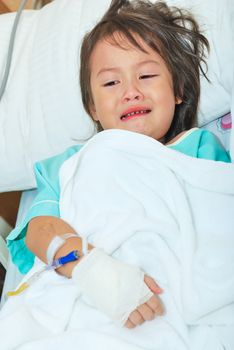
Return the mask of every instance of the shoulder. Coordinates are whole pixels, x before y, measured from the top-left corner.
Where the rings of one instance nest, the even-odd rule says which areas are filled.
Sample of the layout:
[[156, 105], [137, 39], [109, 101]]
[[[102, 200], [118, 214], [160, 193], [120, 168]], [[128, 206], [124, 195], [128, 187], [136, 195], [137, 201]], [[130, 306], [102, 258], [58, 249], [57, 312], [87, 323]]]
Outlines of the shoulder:
[[193, 157], [206, 159], [211, 160], [229, 162], [231, 161], [229, 153], [227, 152], [216, 135], [205, 129], [193, 128], [178, 135], [177, 139], [168, 145], [169, 147], [184, 153], [188, 155]]
[[43, 160], [36, 163], [34, 167], [36, 172], [38, 171], [41, 172], [51, 174], [49, 175], [53, 177], [56, 173], [57, 174], [62, 164], [68, 159], [75, 154], [81, 149], [83, 145], [80, 144], [69, 147], [64, 152]]
[[36, 163], [35, 162], [34, 168], [34, 172], [36, 180], [37, 188], [40, 192], [42, 188], [45, 193], [45, 189], [54, 192], [58, 194], [60, 189], [59, 182], [59, 172], [61, 167], [64, 163], [67, 160], [79, 151], [82, 147], [82, 145], [75, 145], [70, 147], [63, 152], [59, 154]]
[[226, 150], [217, 136], [211, 132], [207, 130], [202, 129], [198, 129], [199, 131], [199, 141], [198, 154], [198, 158], [210, 159], [211, 160], [227, 162], [231, 162], [230, 155], [228, 151]]

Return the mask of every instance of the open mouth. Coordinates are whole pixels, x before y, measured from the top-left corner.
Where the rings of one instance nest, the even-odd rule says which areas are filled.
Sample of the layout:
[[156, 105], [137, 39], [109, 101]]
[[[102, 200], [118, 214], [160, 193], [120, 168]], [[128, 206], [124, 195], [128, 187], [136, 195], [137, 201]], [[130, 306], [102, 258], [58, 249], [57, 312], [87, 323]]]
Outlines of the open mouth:
[[151, 110], [149, 109], [146, 109], [142, 110], [138, 110], [130, 112], [121, 116], [120, 118], [122, 121], [131, 119], [137, 117], [142, 116], [151, 112]]

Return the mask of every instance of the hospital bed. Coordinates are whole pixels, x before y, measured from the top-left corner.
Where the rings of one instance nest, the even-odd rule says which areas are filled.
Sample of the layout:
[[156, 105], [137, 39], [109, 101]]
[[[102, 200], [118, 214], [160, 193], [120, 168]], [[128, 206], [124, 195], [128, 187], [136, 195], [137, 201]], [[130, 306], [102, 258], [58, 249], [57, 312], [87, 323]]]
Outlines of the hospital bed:
[[[67, 147], [86, 139], [93, 135], [95, 131], [83, 109], [78, 91], [77, 62], [80, 41], [85, 31], [91, 27], [109, 4], [109, 0], [100, 0], [95, 2], [91, 0], [56, 0], [49, 5], [39, 11], [23, 11], [21, 20], [15, 43], [12, 65], [12, 70], [9, 80], [9, 84], [0, 104], [0, 129], [3, 133], [0, 142], [4, 139], [4, 147], [0, 147], [0, 168], [5, 170], [0, 175], [0, 191], [24, 190], [18, 213], [17, 224], [22, 221], [36, 194], [35, 183], [32, 168], [35, 161], [49, 157], [62, 151]], [[234, 94], [233, 90], [234, 64], [234, 46], [232, 34], [234, 30], [234, 11], [233, 4], [227, 0], [221, 3], [217, 0], [212, 2], [212, 12], [209, 0], [201, 2], [197, 0], [167, 0], [169, 4], [177, 5], [191, 8], [197, 15], [206, 32], [211, 45], [211, 55], [208, 62], [209, 70], [208, 75], [212, 83], [202, 80], [201, 100], [199, 112], [199, 125], [215, 133], [223, 144], [225, 148], [229, 150], [233, 159], [234, 151], [234, 140], [231, 114], [234, 115]], [[18, 271], [9, 257], [1, 304], [5, 303], [5, 294], [9, 291], [15, 289], [23, 277]], [[0, 51], [6, 53], [14, 17], [14, 13], [0, 18], [0, 42], [3, 47]], [[0, 67], [4, 66], [4, 57], [0, 55]], [[4, 148], [8, 144], [8, 149]]]
[[[102, 313], [98, 313], [93, 306], [90, 307], [84, 300], [76, 299], [76, 294], [74, 297], [74, 287], [73, 280], [69, 280], [62, 277], [55, 273], [50, 276], [42, 275], [36, 283], [32, 284], [26, 292], [17, 297], [12, 297], [4, 306], [0, 315], [0, 319], [5, 315], [5, 319], [0, 320], [1, 324], [0, 330], [1, 338], [5, 339], [4, 336], [9, 328], [7, 328], [7, 311], [11, 310], [11, 306], [17, 305], [15, 312], [11, 315], [11, 322], [9, 326], [21, 324], [29, 328], [24, 338], [24, 333], [20, 335], [20, 342], [25, 345], [25, 349], [27, 349], [27, 341], [31, 341], [29, 348], [36, 350], [37, 349], [44, 348], [49, 350], [57, 348], [60, 337], [69, 347], [73, 342], [72, 336], [75, 336], [75, 341], [79, 343], [84, 350], [93, 349], [94, 342], [96, 348], [101, 350], [115, 347], [114, 349], [134, 350], [140, 347], [134, 348], [128, 343], [143, 341], [145, 345], [141, 347], [142, 350], [153, 348], [148, 345], [151, 338], [154, 345], [157, 340], [160, 344], [160, 339], [166, 339], [170, 343], [170, 347], [155, 346], [155, 348], [162, 350], [167, 349], [176, 349], [180, 350], [185, 349], [190, 349], [190, 347], [182, 347], [181, 341], [176, 335], [182, 324], [181, 320], [177, 325], [178, 329], [169, 323], [175, 321], [179, 314], [177, 308], [173, 310], [173, 306], [166, 299], [174, 293], [168, 294], [168, 286], [163, 283], [163, 278], [168, 275], [168, 270], [171, 271], [171, 275], [175, 277], [177, 270], [176, 268], [177, 264], [171, 264], [171, 254], [166, 254], [167, 266], [167, 273], [164, 275], [165, 266], [160, 264], [158, 257], [163, 252], [167, 252], [167, 248], [157, 238], [157, 234], [152, 232], [157, 231], [153, 220], [153, 227], [149, 227], [142, 229], [138, 226], [137, 234], [132, 236], [133, 245], [131, 250], [131, 239], [126, 241], [127, 246], [130, 251], [129, 257], [138, 257], [143, 265], [142, 270], [147, 271], [146, 266], [151, 266], [157, 269], [157, 266], [160, 266], [158, 274], [156, 279], [163, 288], [164, 292], [162, 296], [164, 302], [167, 301], [167, 312], [164, 319], [155, 319], [154, 322], [147, 324], [147, 328], [142, 326], [137, 329], [136, 333], [127, 333], [125, 336], [125, 331], [120, 327], [115, 328], [115, 324], [110, 322]], [[196, 268], [201, 268], [201, 275], [197, 275], [202, 276], [208, 266], [209, 278], [205, 280], [205, 285], [209, 287], [202, 289], [202, 294], [199, 293], [199, 299], [201, 298], [202, 302], [193, 297], [196, 296], [196, 288], [189, 290], [188, 297], [186, 300], [188, 304], [193, 306], [192, 310], [188, 308], [188, 314], [185, 313], [188, 324], [196, 324], [196, 345], [194, 349], [204, 349], [204, 341], [206, 350], [214, 350], [222, 348], [221, 345], [228, 350], [233, 350], [233, 326], [230, 326], [233, 319], [233, 303], [227, 304], [226, 311], [224, 307], [208, 313], [197, 319], [196, 314], [209, 307], [213, 304], [211, 300], [221, 299], [225, 293], [216, 293], [222, 288], [233, 297], [233, 288], [234, 283], [233, 276], [233, 272], [231, 268], [232, 264], [226, 263], [233, 257], [233, 232], [231, 232], [233, 227], [233, 205], [227, 206], [228, 201], [217, 200], [211, 201], [209, 196], [217, 192], [215, 186], [215, 192], [206, 191], [209, 200], [199, 188], [199, 194], [201, 191], [202, 205], [198, 206], [204, 215], [202, 220], [206, 217], [208, 221], [206, 221], [205, 227], [212, 227], [208, 232], [208, 238], [206, 231], [204, 235], [198, 234], [196, 244], [199, 248], [200, 244], [199, 237], [210, 244], [205, 244], [205, 253], [201, 248], [196, 260], [196, 257], [194, 261], [196, 267], [193, 269], [197, 277]], [[22, 277], [18, 273], [10, 261], [7, 276], [4, 292], [10, 289], [15, 289], [14, 286], [19, 282]], [[128, 222], [124, 221], [124, 230], [122, 225], [123, 221], [120, 211], [117, 217], [118, 225], [112, 223], [112, 228], [116, 230], [122, 233], [118, 236], [122, 237], [123, 233], [127, 231], [125, 227], [134, 226], [136, 221], [138, 222], [142, 214], [140, 210], [135, 221], [131, 219]], [[35, 194], [35, 191], [26, 191], [23, 195], [20, 207], [19, 217], [19, 221], [22, 219]], [[82, 222], [92, 223], [91, 217], [87, 215], [94, 210], [88, 210], [90, 203], [95, 202], [95, 209], [100, 207], [91, 195], [88, 200], [89, 206], [82, 204], [83, 210], [79, 212], [79, 223]], [[205, 166], [203, 162], [201, 175], [206, 175], [207, 166], [210, 164], [211, 171], [208, 176], [203, 176], [208, 180], [208, 184], [215, 183], [216, 171], [214, 176], [214, 170], [220, 168], [218, 162], [216, 162], [217, 166], [207, 161]], [[184, 225], [188, 220], [189, 216], [185, 206], [182, 205], [180, 196], [178, 196], [179, 207], [176, 204], [177, 211], [179, 215], [178, 219], [182, 217]], [[188, 246], [182, 245], [179, 254], [180, 262], [183, 258], [193, 256], [188, 253], [190, 250], [191, 244]], [[148, 217], [149, 209], [146, 204], [152, 208], [152, 198], [149, 194], [150, 199], [145, 197], [143, 213], [148, 213], [143, 217]], [[191, 227], [181, 229], [181, 237], [193, 236]], [[189, 183], [193, 178], [193, 173], [194, 167], [190, 165], [194, 162], [190, 159], [190, 164], [187, 168]], [[172, 228], [170, 218], [168, 220], [170, 229], [166, 235], [177, 237], [177, 231], [175, 227]], [[40, 332], [35, 343], [33, 337], [33, 331], [39, 322], [40, 328]], [[221, 183], [233, 190], [233, 176], [230, 176], [228, 182], [224, 181]], [[93, 194], [93, 191], [88, 191], [84, 189], [84, 192], [78, 190], [79, 196], [75, 195], [76, 198], [81, 197], [85, 194], [85, 199], [90, 192]], [[117, 202], [114, 191], [111, 191], [111, 202], [107, 202], [110, 211], [110, 203]], [[90, 181], [93, 183], [93, 172], [89, 172], [89, 177], [85, 173], [85, 182]], [[128, 146], [128, 161], [129, 163], [130, 152], [133, 145], [128, 138], [127, 144]], [[221, 276], [220, 269], [220, 262], [224, 261], [224, 267], [229, 267], [229, 269], [225, 270]], [[211, 224], [209, 219], [210, 215], [210, 208], [214, 208], [214, 217]], [[141, 254], [147, 248], [147, 242], [151, 242], [150, 247], [148, 243], [151, 254]], [[161, 167], [155, 167], [157, 179], [161, 176]], [[156, 212], [160, 212], [160, 217], [163, 212], [162, 208], [158, 204]], [[67, 312], [62, 312], [66, 310], [65, 305], [70, 309], [70, 315], [67, 320]], [[103, 187], [97, 176], [95, 183], [99, 184], [96, 188]], [[134, 199], [137, 195], [137, 203], [139, 203], [139, 192], [134, 191]], [[142, 163], [146, 161], [141, 155], [140, 169], [144, 168]], [[193, 276], [190, 270], [190, 265], [188, 260], [188, 264], [184, 264], [183, 266], [189, 267], [189, 276]], [[230, 238], [230, 245], [224, 237], [227, 233]], [[171, 186], [171, 181], [164, 181], [166, 187]], [[61, 324], [67, 324], [69, 319], [69, 326], [61, 329]], [[182, 336], [186, 339], [186, 329], [184, 326]], [[126, 216], [126, 208], [131, 208], [131, 205], [124, 206], [124, 213]], [[213, 284], [216, 286], [210, 296], [209, 294], [210, 287], [212, 291]], [[108, 194], [102, 191], [102, 197], [105, 196], [105, 202]], [[159, 165], [161, 159], [165, 160], [163, 156], [157, 159]], [[147, 151], [147, 166], [149, 163], [149, 154]], [[150, 181], [147, 181], [146, 191], [150, 185]], [[156, 333], [157, 326], [160, 331], [160, 336]], [[134, 152], [138, 143], [134, 141]], [[69, 204], [68, 213], [73, 212]], [[127, 172], [126, 167], [122, 167], [124, 170], [124, 176]], [[122, 244], [117, 253], [121, 254]], [[205, 269], [201, 266], [200, 262], [204, 262]], [[200, 177], [199, 185], [204, 183]], [[146, 328], [148, 336], [143, 335]], [[141, 185], [144, 177], [138, 176], [141, 180]], [[104, 234], [103, 242], [108, 242], [108, 238], [106, 241]], [[126, 247], [124, 250], [124, 242], [122, 253], [126, 252]], [[180, 152], [173, 152], [175, 157]], [[107, 169], [104, 167], [104, 172], [108, 174]], [[221, 327], [214, 322], [222, 323]], [[132, 191], [130, 185], [127, 192]], [[131, 214], [127, 212], [127, 216], [129, 219]], [[202, 336], [203, 332], [206, 338], [203, 340]], [[106, 163], [110, 169], [113, 165], [109, 166], [109, 162]], [[163, 171], [163, 180], [165, 180], [165, 174]], [[192, 187], [192, 193], [194, 193], [195, 187]], [[84, 324], [81, 330], [78, 326]], [[126, 142], [122, 148], [126, 149]], [[125, 180], [125, 176], [118, 177]], [[230, 203], [233, 204], [233, 195]], [[36, 265], [32, 268], [35, 272]], [[136, 241], [140, 238], [140, 244]], [[207, 336], [209, 340], [209, 344], [207, 344]], [[117, 233], [112, 236], [118, 237]], [[123, 345], [120, 341], [125, 340]], [[220, 200], [224, 194], [221, 193]], [[127, 197], [125, 202], [129, 203]], [[102, 170], [98, 171], [103, 175]], [[220, 343], [217, 337], [221, 338]], [[176, 340], [176, 347], [173, 345]], [[156, 178], [151, 176], [151, 180]], [[152, 183], [157, 183], [154, 179]], [[139, 176], [140, 171], [136, 172]], [[160, 180], [161, 187], [163, 182]], [[188, 243], [189, 239], [184, 240]], [[137, 134], [131, 134], [137, 137]], [[93, 137], [92, 141], [97, 139]], [[167, 149], [161, 146], [165, 151]], [[225, 220], [227, 223], [225, 229]], [[103, 231], [97, 230], [103, 234]], [[46, 329], [46, 332], [40, 333]], [[36, 342], [38, 345], [35, 349]], [[113, 241], [120, 240], [118, 238]], [[198, 247], [195, 251], [199, 251]], [[176, 280], [180, 281], [180, 277]], [[5, 330], [1, 330], [2, 326]], [[126, 180], [129, 178], [126, 175]], [[130, 195], [130, 200], [133, 198]], [[113, 214], [113, 219], [116, 217]], [[103, 243], [100, 243], [101, 248]], [[104, 182], [106, 187], [106, 180]], [[223, 203], [218, 205], [216, 203]], [[209, 286], [211, 282], [212, 287]], [[71, 224], [75, 227], [74, 223]], [[20, 306], [23, 307], [22, 311]], [[46, 343], [45, 347], [42, 346]], [[101, 136], [101, 132], [98, 136]], [[85, 202], [81, 200], [83, 204]], [[89, 325], [87, 321], [91, 323]], [[167, 190], [167, 192], [172, 192]], [[48, 330], [49, 334], [47, 335]]]
[[[11, 260], [11, 258], [9, 255], [8, 259], [6, 275], [3, 288], [1, 300], [1, 305], [3, 305], [6, 299], [6, 294], [7, 292], [15, 289], [16, 287], [20, 282], [23, 276], [16, 267]], [[28, 190], [23, 192], [21, 198], [17, 219], [16, 225], [23, 220], [24, 217], [33, 200], [37, 193], [36, 189], [32, 190]]]

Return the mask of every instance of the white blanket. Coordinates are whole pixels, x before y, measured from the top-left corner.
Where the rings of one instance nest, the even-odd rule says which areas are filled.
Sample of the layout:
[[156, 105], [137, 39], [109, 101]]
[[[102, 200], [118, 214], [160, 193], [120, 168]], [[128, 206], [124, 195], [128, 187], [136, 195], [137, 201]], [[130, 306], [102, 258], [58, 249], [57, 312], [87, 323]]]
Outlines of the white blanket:
[[[196, 159], [189, 157], [167, 148], [151, 138], [130, 132], [117, 130], [107, 130], [93, 137], [81, 151], [66, 161], [62, 167], [60, 176], [61, 190], [61, 216], [66, 220], [93, 245], [101, 247], [108, 253], [119, 259], [137, 265], [156, 280], [164, 290], [161, 297], [166, 309], [166, 314], [131, 330], [116, 326], [104, 315], [92, 308], [70, 281], [52, 272], [47, 272], [26, 291], [19, 296], [10, 298], [6, 303], [0, 314], [0, 328], [1, 350], [14, 349], [52, 350], [73, 347], [84, 350], [141, 350], [145, 349], [164, 350], [211, 350], [234, 350], [234, 168], [233, 164]], [[33, 270], [37, 270], [42, 264], [38, 261]]]

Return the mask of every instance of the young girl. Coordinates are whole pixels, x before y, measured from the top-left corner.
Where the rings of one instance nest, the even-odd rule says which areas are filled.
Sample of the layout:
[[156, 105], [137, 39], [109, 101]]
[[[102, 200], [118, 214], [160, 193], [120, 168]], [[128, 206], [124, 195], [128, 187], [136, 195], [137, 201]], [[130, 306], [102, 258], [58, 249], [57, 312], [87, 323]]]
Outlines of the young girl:
[[[205, 37], [200, 33], [196, 22], [190, 14], [176, 8], [170, 8], [163, 2], [150, 3], [152, 2], [138, 0], [131, 2], [123, 0], [113, 0], [108, 10], [99, 23], [85, 36], [81, 50], [80, 83], [84, 107], [93, 120], [97, 123], [97, 130], [120, 129], [145, 135], [170, 148], [192, 157], [229, 162], [230, 158], [214, 135], [209, 132], [196, 128], [200, 86], [199, 75], [204, 73], [202, 65], [205, 61], [205, 53], [209, 46]], [[134, 287], [128, 292], [123, 290], [121, 298], [128, 304], [128, 308], [123, 310], [119, 318], [130, 329], [163, 313], [164, 309], [158, 295], [163, 292], [154, 280], [137, 269], [131, 269], [128, 264], [122, 263], [89, 245], [90, 253], [84, 256], [82, 252], [82, 241], [78, 232], [60, 217], [59, 201], [60, 197], [60, 181], [59, 174], [61, 166], [81, 149], [81, 144], [70, 148], [60, 155], [36, 164], [35, 171], [38, 187], [38, 194], [24, 221], [14, 229], [8, 238], [8, 245], [13, 261], [22, 273], [26, 273], [32, 267], [35, 255], [47, 264], [76, 250], [80, 256], [56, 269], [59, 274], [78, 280], [83, 265], [89, 280], [86, 285], [93, 286], [95, 297], [89, 290], [89, 296], [97, 302], [93, 304], [113, 319], [117, 318], [110, 306], [117, 301], [111, 298], [112, 289], [105, 278], [113, 274], [117, 280], [130, 281]], [[144, 289], [137, 300], [135, 294], [140, 288]], [[93, 279], [98, 275], [101, 280], [92, 284]], [[105, 301], [110, 304], [106, 310], [104, 306]], [[143, 286], [139, 283], [144, 280]]]

